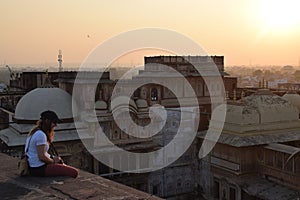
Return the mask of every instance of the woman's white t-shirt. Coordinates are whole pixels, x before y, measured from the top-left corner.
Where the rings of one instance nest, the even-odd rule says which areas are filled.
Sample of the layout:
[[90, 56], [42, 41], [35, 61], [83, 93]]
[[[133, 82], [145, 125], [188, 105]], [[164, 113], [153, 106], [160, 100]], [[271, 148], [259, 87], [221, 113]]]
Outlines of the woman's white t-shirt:
[[[28, 148], [28, 152], [27, 153], [29, 165], [31, 167], [39, 167], [45, 164], [44, 162], [40, 161], [38, 157], [37, 146], [42, 145], [46, 145], [46, 153], [45, 155], [50, 158], [50, 156], [47, 152], [49, 148], [46, 135], [43, 131], [39, 130], [38, 130], [32, 135], [27, 137], [26, 142], [25, 149], [25, 153], [27, 148]], [[29, 139], [30, 140], [29, 149], [28, 147]], [[31, 141], [30, 139], [31, 137]]]

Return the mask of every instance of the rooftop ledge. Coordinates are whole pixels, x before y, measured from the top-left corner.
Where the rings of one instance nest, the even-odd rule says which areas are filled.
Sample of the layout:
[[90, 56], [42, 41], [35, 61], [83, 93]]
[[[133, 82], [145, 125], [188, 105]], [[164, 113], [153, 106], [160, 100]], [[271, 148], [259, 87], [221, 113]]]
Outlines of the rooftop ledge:
[[79, 171], [79, 175], [76, 179], [65, 177], [20, 177], [17, 173], [17, 163], [18, 159], [9, 156], [2, 153], [0, 153], [0, 159], [2, 164], [0, 166], [0, 195], [1, 199], [26, 199], [30, 200], [37, 199], [83, 199], [128, 200], [159, 200], [160, 198], [137, 190], [129, 187], [103, 178], [84, 171]]

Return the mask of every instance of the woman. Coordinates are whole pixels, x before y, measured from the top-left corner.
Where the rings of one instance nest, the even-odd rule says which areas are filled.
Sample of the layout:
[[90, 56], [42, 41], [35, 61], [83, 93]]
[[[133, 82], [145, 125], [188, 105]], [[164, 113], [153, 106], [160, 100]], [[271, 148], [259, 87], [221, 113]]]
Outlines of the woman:
[[25, 151], [28, 157], [29, 169], [31, 176], [68, 176], [76, 178], [78, 174], [78, 170], [70, 166], [63, 164], [61, 157], [55, 157], [51, 158], [51, 157], [48, 153], [49, 147], [53, 140], [54, 136], [54, 128], [56, 127], [57, 123], [61, 122], [55, 112], [49, 110], [41, 113], [41, 119], [37, 122], [37, 126], [32, 129], [29, 134], [26, 140]]

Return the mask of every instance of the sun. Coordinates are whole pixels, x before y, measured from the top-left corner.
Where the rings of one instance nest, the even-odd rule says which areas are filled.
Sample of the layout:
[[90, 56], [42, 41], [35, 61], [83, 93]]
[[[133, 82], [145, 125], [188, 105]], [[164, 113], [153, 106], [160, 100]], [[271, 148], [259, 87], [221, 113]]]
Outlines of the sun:
[[300, 0], [262, 0], [260, 1], [261, 5], [261, 16], [263, 24], [268, 29], [288, 29], [295, 26], [300, 26], [300, 11], [299, 13], [300, 5]]

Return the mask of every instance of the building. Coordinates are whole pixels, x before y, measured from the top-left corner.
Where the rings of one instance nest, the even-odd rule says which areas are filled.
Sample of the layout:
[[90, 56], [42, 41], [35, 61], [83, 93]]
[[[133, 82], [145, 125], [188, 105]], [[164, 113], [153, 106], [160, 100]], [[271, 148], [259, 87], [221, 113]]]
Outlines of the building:
[[[4, 129], [0, 131], [1, 147], [2, 152], [8, 153], [10, 155], [16, 157], [20, 157], [23, 151], [26, 138], [28, 133], [35, 124], [43, 111], [50, 110], [55, 111], [63, 122], [57, 126], [54, 143], [58, 151], [67, 163], [76, 167], [89, 171], [90, 165], [89, 166], [91, 157], [87, 153], [78, 136], [73, 120], [73, 113], [75, 117], [77, 113], [72, 112], [72, 97], [68, 93], [61, 89], [54, 87], [50, 84], [44, 84], [42, 87], [33, 89], [21, 98], [16, 107], [14, 113], [9, 113], [9, 117], [10, 119], [8, 128]], [[87, 139], [91, 137], [86, 134]], [[82, 127], [82, 129], [86, 129], [88, 127]], [[73, 108], [73, 112], [77, 109]]]
[[56, 86], [59, 86], [53, 81], [56, 80], [58, 77], [58, 72], [49, 72], [45, 71], [41, 72], [35, 71], [37, 72], [22, 72], [22, 74], [20, 74], [20, 76], [13, 80], [10, 80], [10, 88], [14, 90], [22, 91], [26, 91], [27, 92], [31, 90], [42, 86], [46, 78], [48, 78], [51, 82], [53, 84]]
[[[247, 97], [240, 101], [227, 104], [227, 114], [222, 133], [217, 143], [211, 153], [206, 157], [200, 161], [199, 168], [200, 175], [198, 181], [202, 191], [208, 196], [215, 199], [295, 199], [299, 198], [300, 184], [300, 125], [298, 108], [294, 106], [287, 100], [271, 93], [268, 89], [260, 89], [254, 94]], [[210, 126], [212, 130], [217, 129], [219, 121], [211, 121]], [[199, 132], [198, 138], [201, 142], [205, 136], [206, 131]], [[222, 110], [220, 106], [214, 111], [216, 115]]]
[[[59, 88], [53, 87], [48, 77], [48, 83], [27, 93], [17, 104], [15, 111], [11, 113], [12, 123], [5, 129], [0, 132], [0, 137], [7, 152], [12, 155], [20, 156], [26, 135], [41, 112], [50, 108], [58, 113], [58, 115], [65, 122], [57, 127], [55, 144], [59, 152], [64, 155], [69, 164], [105, 177], [125, 184], [158, 196], [170, 199], [195, 199], [199, 192], [199, 165], [197, 155], [200, 143], [196, 138], [182, 156], [178, 160], [173, 154], [163, 155], [164, 159], [173, 161], [168, 167], [153, 172], [149, 171], [151, 157], [144, 160], [138, 157], [131, 158], [123, 156], [120, 150], [115, 150], [112, 145], [103, 144], [103, 137], [99, 137], [99, 125], [113, 145], [134, 153], [143, 153], [155, 151], [162, 148], [171, 141], [177, 133], [180, 117], [179, 107], [185, 107], [188, 113], [193, 113], [197, 115], [196, 111], [188, 111], [199, 105], [201, 117], [199, 123], [199, 130], [207, 129], [211, 113], [211, 98], [224, 100], [222, 86], [224, 82], [225, 89], [232, 93], [236, 86], [236, 78], [228, 77], [224, 70], [224, 57], [220, 56], [157, 56], [145, 58], [145, 69], [129, 80], [111, 80], [108, 72], [59, 72], [57, 78], [54, 82]], [[127, 126], [131, 120], [140, 126], [144, 127], [151, 122], [150, 115], [150, 108], [157, 103], [165, 107], [167, 120], [165, 125], [155, 137], [141, 138], [135, 137], [127, 133], [139, 133], [139, 129], [134, 126]], [[117, 168], [109, 167], [93, 157], [86, 151], [86, 147], [92, 147], [93, 154], [105, 160]], [[78, 112], [75, 118], [71, 111], [71, 94], [75, 98], [78, 108]], [[190, 84], [195, 94], [196, 101], [191, 101], [191, 96], [186, 87], [184, 79]], [[117, 169], [125, 166], [143, 173], [132, 173]], [[128, 109], [122, 103], [127, 95], [129, 105]], [[158, 117], [153, 121], [159, 126], [163, 120]], [[182, 148], [179, 144], [174, 146], [174, 154]], [[49, 98], [41, 100], [35, 99], [36, 96], [48, 96]], [[202, 75], [196, 70], [195, 66], [205, 70]], [[114, 118], [116, 115], [122, 123], [117, 125]], [[79, 131], [75, 119], [80, 119], [80, 126]], [[219, 82], [215, 81], [216, 77], [221, 78]], [[146, 131], [142, 132], [146, 135], [151, 135]], [[140, 86], [131, 91], [136, 85]], [[117, 100], [111, 99], [113, 95]], [[85, 147], [81, 142], [85, 141]], [[186, 119], [187, 124], [191, 122]]]

